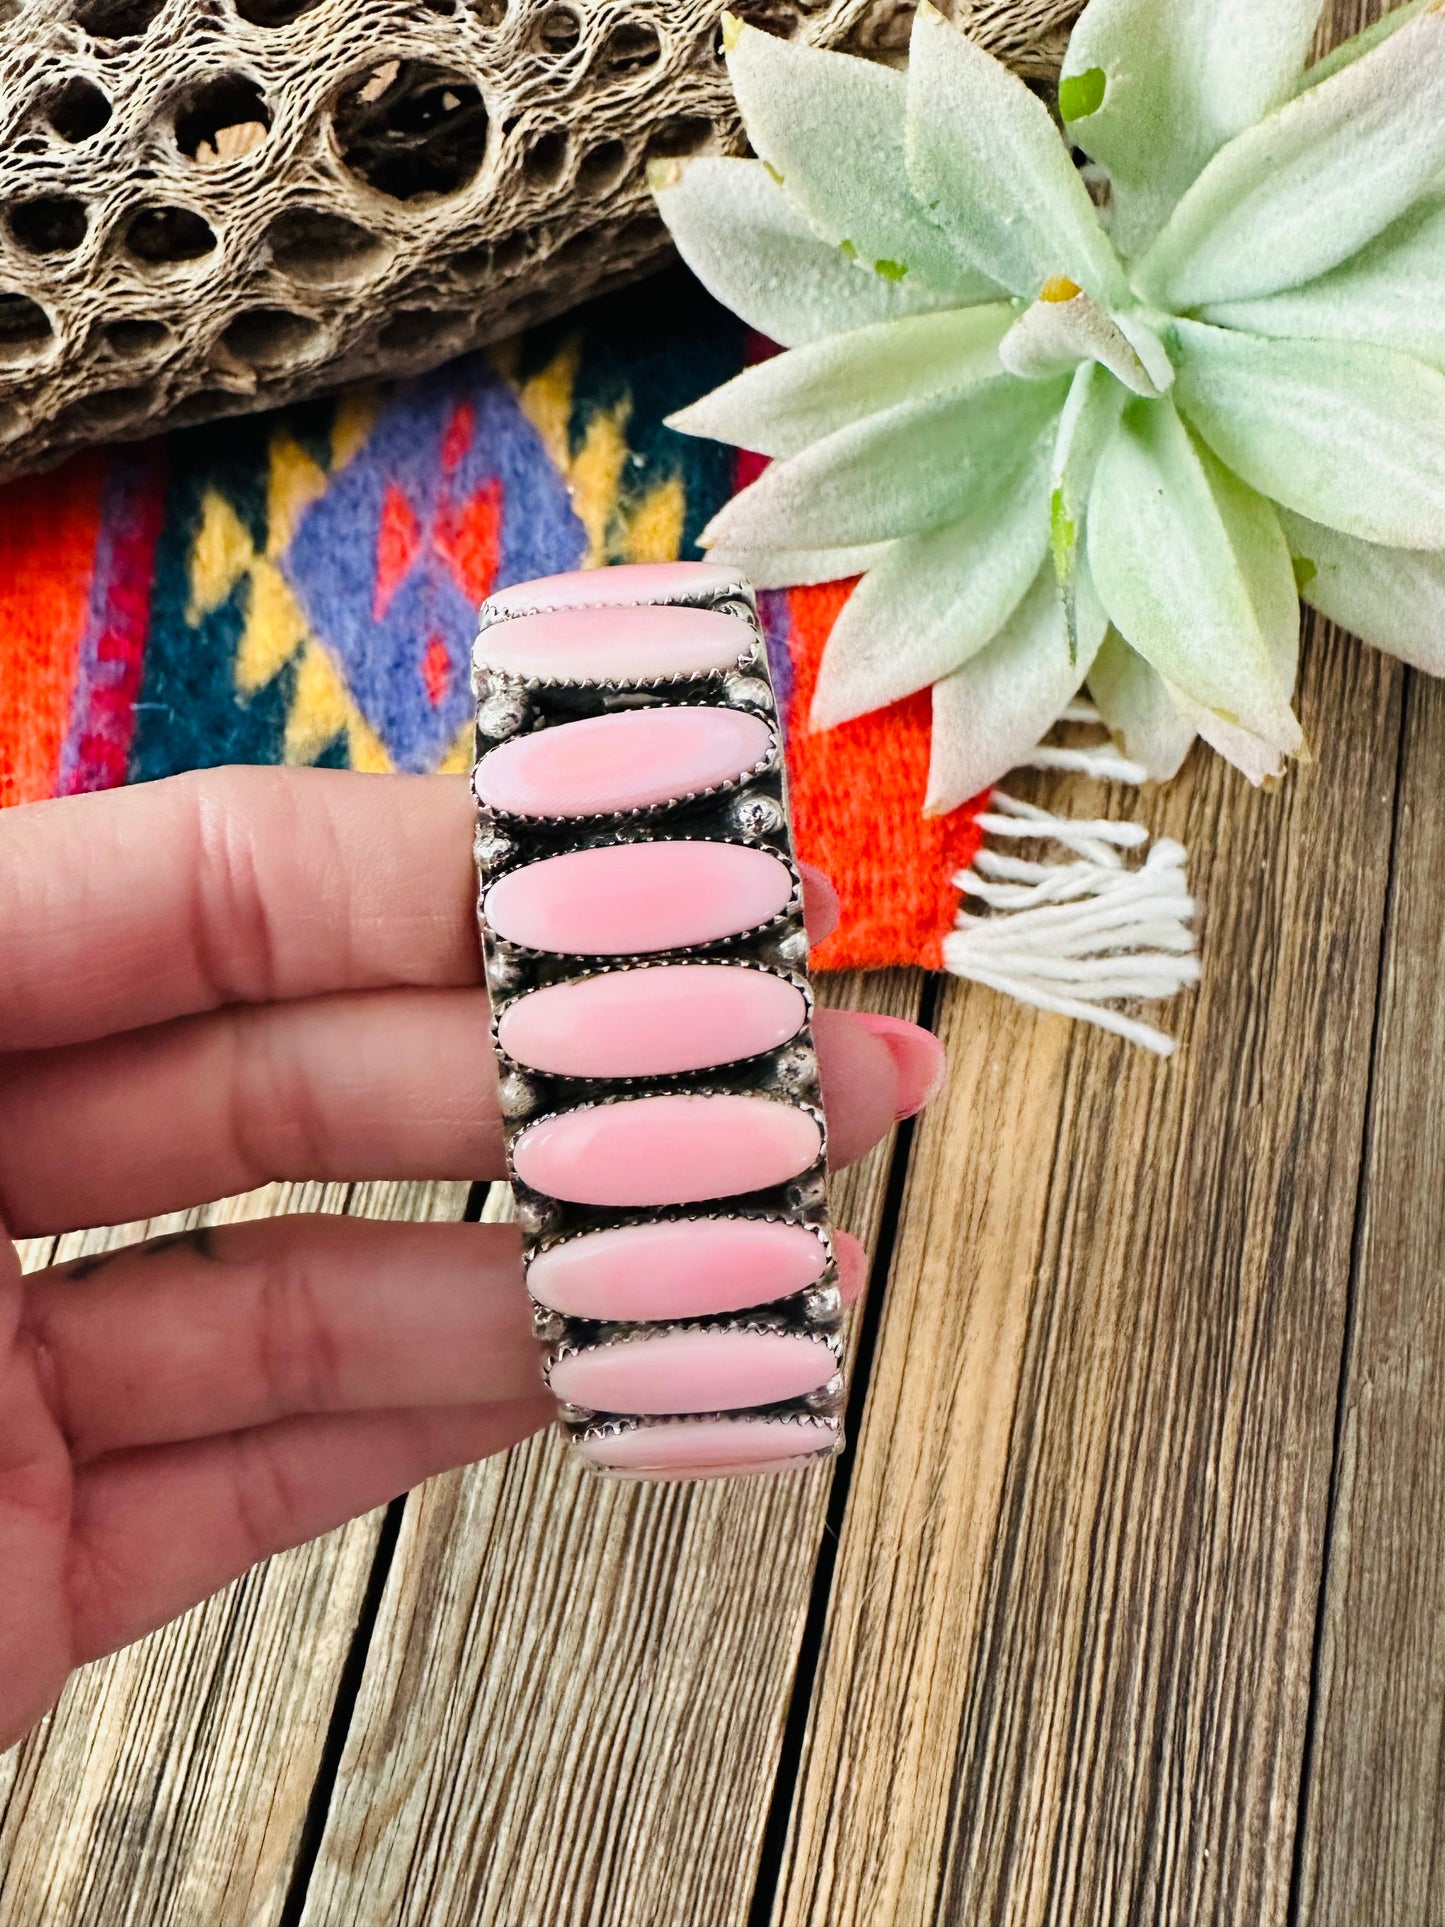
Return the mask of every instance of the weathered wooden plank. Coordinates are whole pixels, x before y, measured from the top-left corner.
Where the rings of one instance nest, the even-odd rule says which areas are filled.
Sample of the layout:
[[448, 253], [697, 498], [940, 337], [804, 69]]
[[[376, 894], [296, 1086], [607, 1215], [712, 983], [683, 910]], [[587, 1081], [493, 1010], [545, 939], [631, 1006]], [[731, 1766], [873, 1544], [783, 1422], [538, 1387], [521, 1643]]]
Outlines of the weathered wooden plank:
[[[433, 1482], [409, 1504], [302, 1919], [307, 1927], [651, 1927], [740, 1927], [746, 1921], [829, 1488], [826, 1475], [685, 1487], [608, 1485], [578, 1471], [550, 1437], [495, 1463]], [[889, 1164], [885, 1145], [835, 1187], [839, 1219], [869, 1240], [876, 1234]], [[912, 973], [831, 983], [828, 998], [906, 1014], [916, 1011], [920, 979]]]
[[943, 1025], [961, 1069], [950, 1102], [926, 1119], [915, 1155], [844, 1530], [820, 1675], [774, 1916], [788, 1927], [858, 1921], [1036, 1923], [1140, 1920], [1281, 1922], [1286, 1910], [1346, 1299], [1399, 734], [1399, 671], [1336, 637], [1307, 651], [1301, 702], [1307, 729], [1328, 739], [1321, 762], [1273, 796], [1253, 794], [1215, 759], [1196, 756], [1176, 785], [1136, 807], [1188, 844], [1207, 913], [1205, 986], [1181, 1020], [1181, 1056], [1163, 1065], [1098, 1034], [1060, 1032], [963, 989], [949, 993]]
[[1337, 1485], [1320, 1637], [1311, 1772], [1306, 1788], [1297, 1918], [1316, 1927], [1354, 1927], [1354, 1923], [1433, 1923], [1442, 1920], [1441, 1869], [1445, 1848], [1445, 1433], [1445, 1136], [1445, 826], [1445, 692], [1439, 683], [1410, 677], [1382, 999], [1376, 1042], [1364, 1199], [1337, 1459]]
[[[0, 1826], [0, 1919], [67, 1927], [264, 1927], [280, 1919], [338, 1684], [371, 1569], [381, 1514], [372, 1514], [317, 1542], [268, 1562], [165, 1629], [75, 1676], [54, 1713], [11, 1758], [11, 1783]], [[65, 1258], [193, 1225], [300, 1209], [348, 1209], [360, 1215], [457, 1218], [465, 1207], [466, 1185], [375, 1185], [354, 1187], [280, 1186], [190, 1214], [60, 1240], [56, 1257]], [[31, 1262], [49, 1256], [40, 1240], [25, 1253]]]

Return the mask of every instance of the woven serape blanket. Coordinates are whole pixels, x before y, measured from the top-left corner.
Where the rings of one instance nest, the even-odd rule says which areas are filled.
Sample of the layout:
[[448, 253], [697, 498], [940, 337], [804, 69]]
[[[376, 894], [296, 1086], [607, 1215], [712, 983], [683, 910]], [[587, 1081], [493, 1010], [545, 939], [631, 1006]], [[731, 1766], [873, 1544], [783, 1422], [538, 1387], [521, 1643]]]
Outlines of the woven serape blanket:
[[[230, 762], [347, 766], [369, 771], [464, 771], [471, 758], [469, 655], [479, 603], [496, 587], [576, 567], [697, 555], [697, 533], [758, 467], [755, 458], [673, 433], [664, 419], [767, 350], [678, 268], [518, 338], [415, 379], [92, 453], [0, 491], [0, 805], [15, 804]], [[823, 733], [808, 729], [813, 680], [849, 583], [767, 592], [760, 599], [780, 701], [799, 854], [835, 879], [843, 917], [814, 960], [821, 967], [941, 967], [1168, 1048], [1126, 1005], [1193, 978], [1182, 850], [1148, 838], [1131, 822], [1074, 824], [995, 791], [944, 817], [923, 816], [929, 733], [929, 692]], [[1135, 774], [1107, 744], [1063, 757], [1129, 781]]]

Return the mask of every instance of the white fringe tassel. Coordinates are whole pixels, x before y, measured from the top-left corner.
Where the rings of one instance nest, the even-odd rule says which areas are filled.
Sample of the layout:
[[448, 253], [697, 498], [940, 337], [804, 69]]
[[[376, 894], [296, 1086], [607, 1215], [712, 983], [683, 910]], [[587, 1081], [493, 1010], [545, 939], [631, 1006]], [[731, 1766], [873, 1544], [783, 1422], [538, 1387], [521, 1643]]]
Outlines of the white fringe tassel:
[[[1150, 843], [1142, 825], [1104, 820], [1071, 822], [995, 789], [979, 824], [988, 840], [968, 870], [953, 878], [964, 897], [986, 905], [986, 915], [963, 908], [942, 947], [946, 969], [1044, 1010], [1090, 1022], [1162, 1055], [1172, 1054], [1175, 1041], [1158, 1029], [1111, 1007], [1113, 1000], [1169, 997], [1200, 978], [1191, 923], [1197, 907], [1187, 892], [1185, 849], [1169, 838], [1153, 841], [1140, 864], [1129, 867], [1121, 853]], [[1137, 784], [1146, 774], [1110, 746], [1080, 749], [1042, 748], [1029, 760], [1034, 767], [1062, 768]], [[1026, 841], [1056, 842], [1072, 853], [1072, 861], [1029, 860], [993, 846]], [[1076, 704], [1064, 720], [1097, 723], [1092, 706]]]

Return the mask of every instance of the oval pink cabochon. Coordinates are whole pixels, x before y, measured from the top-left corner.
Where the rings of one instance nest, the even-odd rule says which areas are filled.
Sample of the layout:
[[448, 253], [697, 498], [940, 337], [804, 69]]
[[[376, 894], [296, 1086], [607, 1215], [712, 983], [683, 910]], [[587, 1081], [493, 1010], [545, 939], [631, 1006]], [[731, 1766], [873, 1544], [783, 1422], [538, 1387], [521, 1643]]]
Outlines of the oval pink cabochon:
[[569, 852], [524, 865], [493, 882], [484, 896], [483, 913], [497, 936], [554, 954], [626, 955], [677, 949], [737, 935], [767, 922], [787, 908], [794, 896], [793, 876], [788, 866], [768, 851], [746, 845], [717, 842], [655, 840]]
[[580, 1438], [574, 1448], [596, 1465], [621, 1472], [669, 1477], [720, 1476], [791, 1468], [829, 1450], [837, 1437], [835, 1429], [824, 1420], [793, 1420], [786, 1423], [756, 1418], [694, 1418], [663, 1425], [641, 1426], [612, 1437]]
[[773, 1404], [807, 1394], [826, 1384], [839, 1368], [831, 1347], [820, 1338], [796, 1331], [709, 1331], [683, 1327], [575, 1353], [553, 1362], [548, 1375], [554, 1395], [591, 1410], [617, 1413], [672, 1414], [710, 1412]]
[[737, 1311], [795, 1294], [818, 1282], [828, 1265], [824, 1241], [803, 1225], [742, 1218], [655, 1221], [585, 1234], [537, 1253], [528, 1264], [527, 1289], [541, 1303], [569, 1316], [616, 1321], [663, 1320]]
[[673, 562], [614, 565], [601, 570], [583, 570], [527, 581], [492, 593], [488, 607], [500, 612], [522, 609], [538, 612], [566, 608], [615, 606], [664, 601], [679, 595], [724, 595], [738, 584], [736, 574], [706, 563]]
[[653, 807], [741, 780], [761, 763], [772, 747], [772, 731], [760, 716], [727, 708], [669, 705], [614, 713], [537, 730], [502, 743], [482, 758], [475, 771], [474, 788], [479, 801], [490, 809], [525, 817], [572, 817]]
[[474, 650], [478, 665], [527, 679], [563, 682], [614, 681], [642, 682], [719, 672], [734, 668], [754, 648], [755, 634], [750, 624], [738, 616], [687, 606], [647, 604], [599, 608], [560, 608], [544, 613], [521, 615], [482, 630]]
[[626, 1207], [693, 1203], [770, 1188], [802, 1174], [819, 1158], [823, 1143], [820, 1125], [810, 1112], [789, 1102], [742, 1094], [667, 1094], [579, 1108], [540, 1120], [517, 1136], [512, 1148], [513, 1167], [522, 1183], [565, 1201], [601, 1206]]
[[801, 989], [782, 977], [738, 964], [684, 963], [614, 971], [535, 989], [512, 1002], [497, 1022], [501, 1050], [518, 1063], [553, 1074], [595, 1078], [657, 1076], [722, 1065], [778, 1047], [797, 1034], [807, 1019], [807, 1005]]

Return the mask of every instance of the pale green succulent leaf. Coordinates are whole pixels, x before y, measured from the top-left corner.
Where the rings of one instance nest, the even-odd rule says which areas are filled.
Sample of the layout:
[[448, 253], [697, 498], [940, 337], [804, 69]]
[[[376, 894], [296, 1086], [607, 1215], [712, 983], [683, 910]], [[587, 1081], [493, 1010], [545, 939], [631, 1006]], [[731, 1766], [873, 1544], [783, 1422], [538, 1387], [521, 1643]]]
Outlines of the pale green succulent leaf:
[[1259, 736], [1200, 707], [1192, 705], [1176, 693], [1182, 713], [1196, 724], [1199, 736], [1257, 787], [1278, 782], [1291, 758], [1302, 752], [1303, 736], [1296, 728], [1292, 744], [1284, 745], [1274, 736]]
[[908, 401], [958, 391], [1001, 374], [997, 346], [1015, 318], [1008, 303], [992, 303], [885, 323], [803, 347], [759, 363], [667, 420], [672, 429], [778, 457], [790, 456], [852, 422]]
[[1083, 571], [1080, 579], [1079, 650], [1072, 661], [1052, 568], [1045, 562], [1015, 612], [997, 636], [962, 667], [933, 685], [932, 734], [925, 814], [945, 814], [987, 789], [1027, 758], [1080, 687], [1092, 664], [1108, 623]]
[[[1197, 449], [1253, 608], [1278, 685], [1287, 699], [1292, 698], [1298, 667], [1300, 632], [1299, 599], [1290, 551], [1275, 507], [1224, 467], [1206, 447]], [[1298, 730], [1292, 743], [1272, 734], [1262, 735], [1225, 718], [1174, 690], [1175, 704], [1211, 746], [1256, 785], [1278, 779], [1288, 756], [1301, 745]]]
[[931, 288], [912, 276], [893, 282], [861, 266], [820, 235], [761, 162], [706, 156], [656, 170], [654, 200], [684, 260], [711, 294], [752, 327], [787, 347], [866, 326], [956, 305], [957, 295]]
[[884, 65], [775, 37], [744, 25], [733, 36], [727, 59], [728, 72], [755, 152], [779, 175], [786, 190], [826, 240], [848, 245], [866, 266], [887, 261], [890, 270], [953, 294], [959, 304], [992, 298], [999, 290], [925, 213], [911, 191], [906, 173], [904, 139], [907, 88], [904, 77]]
[[1175, 693], [1156, 670], [1110, 627], [1089, 671], [1089, 691], [1100, 713], [1127, 756], [1141, 765], [1153, 781], [1172, 779], [1182, 765], [1198, 733], [1194, 721], [1181, 710]]
[[[1111, 238], [1126, 257], [1142, 252], [1163, 225], [1177, 201], [1221, 147], [1294, 92], [1321, 8], [1321, 0], [1119, 0], [1091, 0], [1072, 30], [1059, 95], [1071, 138], [1110, 170], [1114, 214]], [[1075, 119], [1068, 110], [1076, 104], [1093, 110]], [[1082, 77], [1097, 74], [1100, 78], [1085, 88]]]
[[1022, 383], [1003, 375], [961, 392], [909, 403], [845, 427], [800, 454], [770, 466], [757, 481], [726, 505], [703, 533], [704, 546], [732, 551], [768, 548], [805, 549], [848, 547], [915, 534], [958, 520], [998, 491], [1008, 489], [1029, 461], [1035, 440], [1051, 428], [1067, 393], [1067, 383]]
[[1342, 43], [1307, 69], [1298, 84], [1300, 92], [1327, 79], [1378, 46], [1432, 4], [1434, 0], [1405, 0], [1404, 4], [1395, 6], [1357, 34]]
[[1256, 618], [1277, 681], [1286, 699], [1292, 698], [1298, 662], [1300, 630], [1299, 599], [1291, 553], [1275, 506], [1221, 463], [1206, 445], [1194, 444]]
[[1128, 293], [1122, 270], [1082, 181], [1045, 107], [1021, 81], [923, 1], [914, 19], [908, 74], [907, 166], [913, 189], [927, 210], [989, 277], [1031, 301], [1050, 278], [1067, 277], [1108, 307], [1118, 305]]
[[1445, 10], [1435, 1], [1391, 37], [1240, 134], [1218, 153], [1187, 192], [1133, 274], [1137, 288], [1149, 298], [1177, 309], [1268, 295], [1327, 273], [1395, 222], [1445, 171]]
[[1159, 402], [1132, 402], [1099, 462], [1088, 506], [1087, 552], [1095, 586], [1108, 616], [1124, 638], [1185, 696], [1287, 750], [1298, 745], [1298, 732], [1202, 458], [1168, 398]]
[[1048, 538], [1042, 483], [1043, 447], [1010, 491], [984, 504], [967, 520], [893, 544], [855, 590], [834, 624], [820, 666], [810, 720], [822, 730], [892, 703], [940, 679], [986, 646], [1007, 622], [1038, 573]]
[[1174, 380], [1174, 369], [1162, 337], [1138, 310], [1125, 310], [1113, 317], [1120, 331], [1138, 356], [1158, 394], [1167, 393]]
[[1115, 429], [1127, 399], [1127, 391], [1096, 362], [1084, 363], [1076, 372], [1058, 424], [1049, 476], [1051, 555], [1062, 601], [1071, 652], [1077, 653], [1077, 570], [1088, 496], [1102, 450]]
[[1119, 324], [1086, 293], [1080, 292], [1065, 300], [1043, 299], [1033, 302], [1015, 322], [999, 344], [999, 360], [1008, 371], [1023, 379], [1039, 379], [1074, 370], [1085, 357], [1101, 364], [1133, 393], [1155, 399], [1162, 391]]
[[1360, 253], [1321, 279], [1256, 300], [1216, 304], [1202, 310], [1202, 320], [1232, 329], [1266, 336], [1366, 341], [1401, 351], [1445, 371], [1445, 198], [1437, 195], [1420, 202]]
[[1286, 510], [1280, 514], [1291, 552], [1305, 563], [1301, 593], [1306, 602], [1368, 643], [1431, 675], [1445, 675], [1445, 552], [1381, 547], [1311, 522]]
[[775, 548], [748, 550], [719, 549], [711, 551], [708, 558], [743, 575], [755, 588], [763, 590], [830, 583], [861, 575], [878, 564], [893, 546], [889, 541], [841, 549], [790, 550]]
[[1371, 541], [1411, 548], [1445, 548], [1445, 375], [1407, 356], [1368, 344], [1264, 339], [1195, 323], [1176, 323], [1178, 377], [1174, 393], [1178, 406], [1225, 464], [1261, 493], [1307, 517]]

